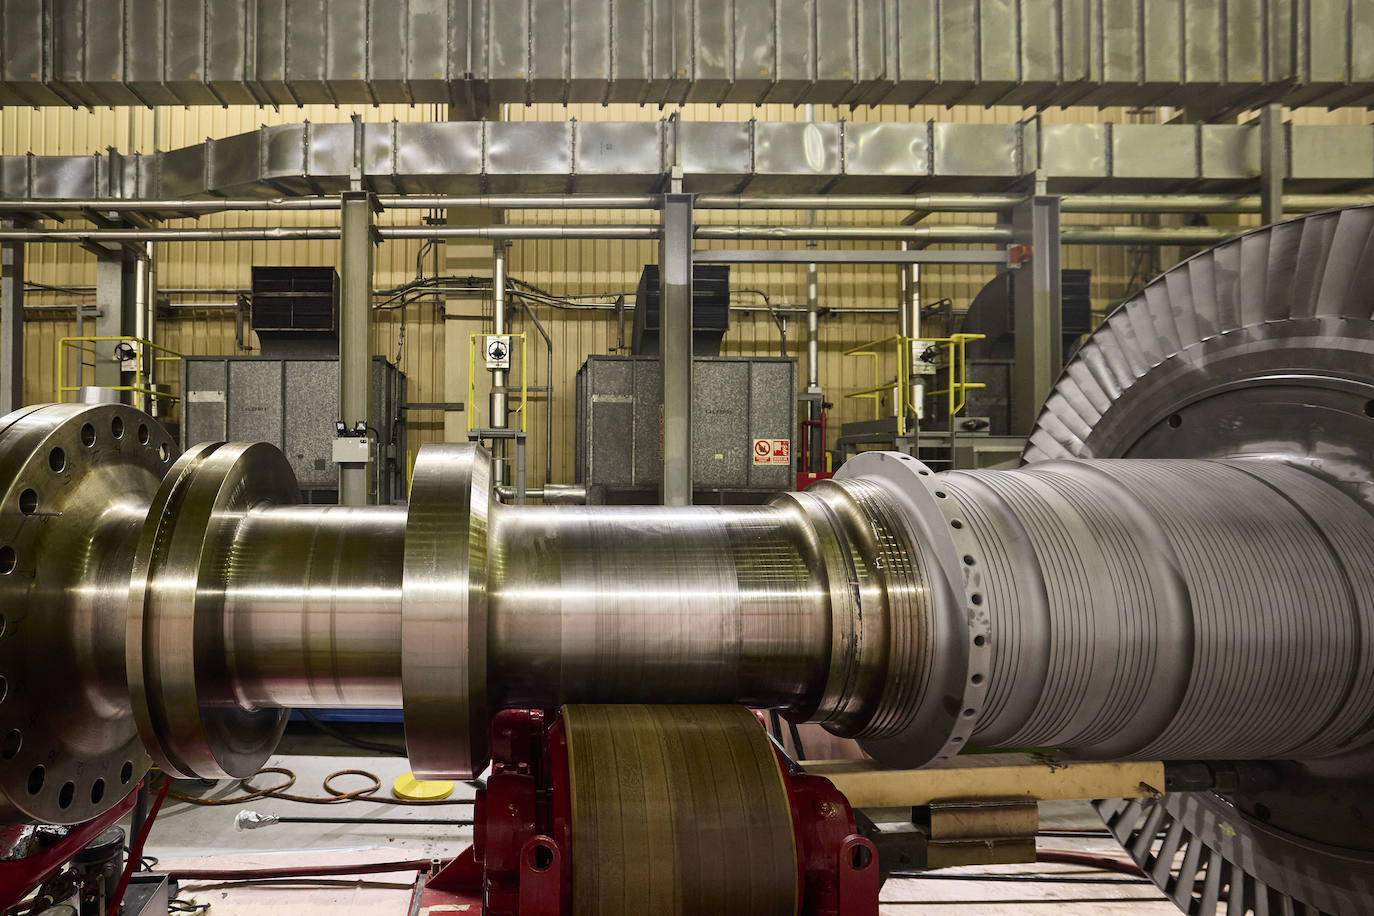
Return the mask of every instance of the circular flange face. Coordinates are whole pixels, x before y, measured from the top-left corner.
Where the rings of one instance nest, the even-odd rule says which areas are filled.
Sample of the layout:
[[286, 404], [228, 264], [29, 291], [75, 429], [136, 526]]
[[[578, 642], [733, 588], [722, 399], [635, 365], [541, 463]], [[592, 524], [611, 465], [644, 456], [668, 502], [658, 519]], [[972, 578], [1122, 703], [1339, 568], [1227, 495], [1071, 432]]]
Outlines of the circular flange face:
[[141, 737], [159, 766], [176, 777], [245, 778], [256, 772], [275, 748], [290, 711], [278, 709], [246, 710], [234, 700], [226, 667], [223, 620], [225, 572], [235, 529], [246, 512], [261, 504], [290, 505], [299, 501], [299, 491], [285, 455], [268, 444], [208, 443], [191, 449], [176, 462], [154, 499], [135, 554], [129, 592], [126, 651], [129, 693]]
[[130, 556], [147, 506], [177, 451], [172, 439], [158, 422], [127, 406], [62, 404], [23, 408], [0, 419], [0, 796], [0, 820], [75, 824], [99, 815], [124, 797], [150, 765], [125, 698], [122, 658]]
[[[1027, 462], [1055, 458], [1178, 458], [1273, 457], [1300, 464], [1374, 509], [1374, 232], [1374, 206], [1317, 213], [1259, 229], [1191, 258], [1162, 275], [1115, 311], [1071, 359], [1047, 400], [1022, 456]], [[1172, 850], [1158, 857], [1143, 839], [1127, 847], [1161, 887], [1192, 889], [1194, 876], [1201, 879], [1190, 912], [1211, 914], [1218, 908], [1218, 888], [1246, 902], [1261, 896], [1273, 912], [1297, 902], [1331, 913], [1374, 912], [1374, 858], [1356, 838], [1371, 835], [1361, 807], [1374, 779], [1374, 761], [1361, 757], [1289, 764], [1280, 790], [1264, 799], [1242, 793], [1226, 798], [1209, 793], [1175, 794], [1148, 805], [1112, 800], [1099, 805], [1110, 826], [1148, 815], [1171, 829], [1173, 847], [1193, 850], [1175, 866]], [[1189, 894], [1180, 890], [1180, 904], [1188, 907]], [[1345, 837], [1333, 845], [1317, 837]]]
[[[939, 488], [938, 479], [928, 467], [908, 455], [890, 452], [867, 452], [848, 461], [835, 476], [838, 480], [865, 479], [880, 481], [891, 498], [900, 501], [906, 511], [893, 514], [906, 528], [905, 537], [925, 568], [925, 590], [933, 601], [929, 626], [894, 626], [889, 661], [894, 676], [908, 683], [927, 681], [927, 694], [940, 698], [939, 702], [914, 703], [908, 695], [889, 690], [903, 705], [926, 712], [926, 716], [906, 722], [899, 732], [883, 737], [860, 737], [861, 748], [885, 765], [909, 768], [956, 755], [973, 732], [986, 694], [991, 660], [989, 613], [981, 584], [981, 565], [965, 565], [959, 558], [978, 554], [977, 544], [955, 505]], [[894, 609], [896, 618], [911, 617], [908, 609]], [[915, 670], [923, 664], [931, 666], [928, 671]], [[890, 594], [889, 601], [901, 598]]]
[[413, 469], [406, 533], [402, 607], [402, 696], [407, 749], [412, 770], [419, 778], [473, 778], [487, 765], [487, 733], [490, 723], [486, 686], [488, 525], [491, 508], [490, 462], [485, 450], [470, 444], [430, 444], [419, 450]]

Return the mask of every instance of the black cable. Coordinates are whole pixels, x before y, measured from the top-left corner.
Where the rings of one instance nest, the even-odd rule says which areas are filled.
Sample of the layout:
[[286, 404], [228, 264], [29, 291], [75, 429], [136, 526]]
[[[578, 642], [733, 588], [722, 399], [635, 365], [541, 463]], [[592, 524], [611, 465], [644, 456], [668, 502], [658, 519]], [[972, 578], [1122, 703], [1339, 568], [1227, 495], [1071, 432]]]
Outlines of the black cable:
[[409, 757], [406, 749], [402, 746], [356, 738], [336, 729], [320, 720], [307, 710], [300, 709], [296, 710], [305, 720], [320, 732], [341, 742], [351, 746], [384, 754], [404, 758]]

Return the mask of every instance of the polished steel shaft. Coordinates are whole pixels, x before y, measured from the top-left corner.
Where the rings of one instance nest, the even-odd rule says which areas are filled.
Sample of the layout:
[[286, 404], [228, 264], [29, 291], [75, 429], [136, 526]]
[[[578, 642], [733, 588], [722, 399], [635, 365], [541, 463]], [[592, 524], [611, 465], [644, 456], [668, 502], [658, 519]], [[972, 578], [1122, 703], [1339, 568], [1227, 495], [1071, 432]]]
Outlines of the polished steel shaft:
[[[957, 753], [964, 745], [1053, 745], [1096, 757], [1313, 758], [1368, 744], [1374, 715], [1374, 515], [1344, 489], [1303, 467], [1267, 460], [1054, 461], [1011, 471], [935, 473], [907, 456], [874, 452], [850, 461], [836, 478], [756, 507], [537, 507], [494, 502], [484, 453], [465, 445], [422, 449], [408, 507], [301, 507], [286, 459], [267, 445], [200, 445], [169, 465], [155, 494], [131, 490], [103, 511], [40, 518], [23, 494], [43, 487], [38, 504], [69, 505], [53, 493], [79, 484], [83, 503], [130, 458], [122, 438], [84, 473], [44, 456], [45, 442], [80, 449], [82, 421], [138, 423], [126, 408], [97, 407], [32, 421], [22, 441], [37, 456], [20, 467], [6, 499], [23, 510], [1, 539], [34, 568], [30, 579], [2, 578], [10, 630], [72, 667], [60, 732], [79, 737], [87, 721], [112, 734], [133, 724], [153, 759], [173, 773], [248, 776], [273, 750], [288, 706], [403, 707], [415, 771], [464, 775], [484, 766], [486, 727], [495, 709], [581, 703], [738, 703], [775, 708], [857, 740], [881, 762], [910, 767]], [[74, 736], [60, 758], [44, 758], [15, 719], [14, 776], [0, 785], [16, 807], [53, 819], [48, 778], [95, 799], [69, 808], [87, 816], [101, 804], [87, 775], [93, 758], [118, 773], [126, 750], [109, 734], [86, 751]], [[12, 664], [11, 694], [32, 697], [37, 669]], [[26, 625], [16, 608], [42, 609], [46, 630]], [[158, 459], [139, 454], [141, 482]]]
[[[540, 507], [487, 504], [480, 532], [458, 517], [462, 537], [483, 543], [438, 591], [438, 628], [447, 629], [450, 589], [466, 591], [484, 640], [466, 643], [467, 659], [434, 657], [482, 672], [470, 695], [478, 724], [494, 709], [582, 703], [740, 703], [781, 709], [859, 740], [880, 759], [911, 766], [957, 751], [961, 744], [1057, 746], [1091, 756], [1268, 758], [1323, 755], [1367, 740], [1374, 702], [1374, 529], [1363, 506], [1306, 471], [1274, 462], [1122, 461], [1052, 462], [1022, 470], [936, 474], [899, 456], [865, 456], [836, 479], [757, 507]], [[403, 690], [406, 510], [263, 506], [244, 513], [233, 527], [223, 573], [222, 627], [233, 700], [246, 707], [444, 704], [453, 682], [416, 677]], [[440, 466], [481, 460], [475, 451], [459, 449]]]
[[272, 506], [247, 513], [235, 531], [225, 567], [223, 622], [228, 665], [236, 702], [248, 707], [399, 707], [401, 584], [406, 518], [404, 507]]

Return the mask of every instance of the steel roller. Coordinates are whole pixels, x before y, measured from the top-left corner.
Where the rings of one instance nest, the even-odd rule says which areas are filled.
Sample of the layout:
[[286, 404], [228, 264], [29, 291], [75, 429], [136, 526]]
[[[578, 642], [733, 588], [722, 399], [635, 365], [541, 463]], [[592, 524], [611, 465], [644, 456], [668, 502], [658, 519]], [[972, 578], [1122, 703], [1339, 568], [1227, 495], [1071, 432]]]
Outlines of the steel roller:
[[[290, 705], [402, 707], [413, 768], [421, 775], [471, 776], [485, 765], [488, 724], [495, 710], [573, 704], [744, 704], [771, 708], [853, 738], [882, 763], [908, 768], [953, 755], [971, 741], [993, 746], [1053, 745], [1085, 757], [1285, 760], [1290, 791], [1327, 800], [1321, 828], [1343, 845], [1316, 851], [1312, 814], [1281, 791], [1262, 798], [1197, 794], [1103, 808], [1117, 836], [1169, 887], [1203, 886], [1198, 910], [1233, 885], [1240, 900], [1302, 901], [1338, 913], [1370, 899], [1373, 850], [1349, 787], [1367, 784], [1374, 712], [1374, 508], [1368, 463], [1374, 447], [1374, 335], [1365, 288], [1374, 259], [1374, 210], [1360, 209], [1277, 225], [1186, 263], [1125, 304], [1075, 357], [1048, 403], [1019, 470], [936, 473], [908, 456], [874, 452], [849, 461], [834, 479], [755, 507], [540, 507], [503, 505], [493, 497], [486, 455], [471, 446], [426, 446], [417, 458], [409, 507], [304, 508], [285, 458], [267, 445], [206, 443], [177, 458], [157, 422], [121, 405], [32, 407], [0, 420], [0, 689], [0, 785], [11, 817], [75, 823], [108, 808], [153, 760], [175, 775], [248, 776], [271, 754]], [[1151, 846], [1157, 828], [1172, 824], [1173, 840]]]

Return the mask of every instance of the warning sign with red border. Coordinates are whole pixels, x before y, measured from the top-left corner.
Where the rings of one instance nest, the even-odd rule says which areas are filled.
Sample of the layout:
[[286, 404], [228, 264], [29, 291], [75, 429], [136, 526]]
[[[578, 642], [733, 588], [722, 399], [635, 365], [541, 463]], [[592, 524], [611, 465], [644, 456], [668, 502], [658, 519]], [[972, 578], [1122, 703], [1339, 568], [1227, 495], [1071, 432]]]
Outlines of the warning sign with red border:
[[753, 444], [753, 465], [790, 465], [790, 449], [791, 443], [789, 439], [754, 439]]

